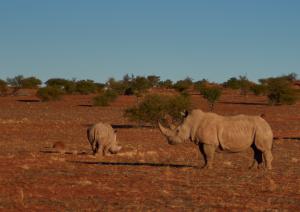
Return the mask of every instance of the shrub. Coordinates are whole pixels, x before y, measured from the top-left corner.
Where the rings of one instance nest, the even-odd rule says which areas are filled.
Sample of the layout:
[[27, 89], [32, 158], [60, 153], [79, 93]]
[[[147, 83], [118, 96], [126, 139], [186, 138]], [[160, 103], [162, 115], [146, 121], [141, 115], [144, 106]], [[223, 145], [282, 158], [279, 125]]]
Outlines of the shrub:
[[197, 90], [201, 93], [202, 93], [202, 90], [206, 89], [209, 83], [206, 79], [203, 79], [194, 83], [194, 88]]
[[112, 90], [120, 95], [123, 95], [127, 87], [127, 83], [123, 83], [122, 81], [117, 81], [113, 78], [110, 78], [106, 83], [106, 84], [108, 88], [108, 89]]
[[241, 96], [242, 95], [247, 95], [250, 90], [250, 89], [253, 84], [253, 82], [249, 81], [246, 76], [239, 76], [239, 79], [238, 79], [234, 77], [230, 78], [227, 82], [223, 83], [223, 86], [228, 88], [235, 89], [240, 89]]
[[42, 83], [42, 81], [41, 80], [36, 78], [37, 77], [30, 77], [22, 79], [21, 80], [21, 87], [23, 88], [27, 88], [31, 89], [38, 88]]
[[185, 92], [188, 89], [193, 85], [193, 83], [191, 79], [192, 78], [187, 77], [186, 79], [177, 81], [174, 85], [174, 87], [177, 91], [181, 92]]
[[6, 95], [8, 88], [7, 90], [7, 85], [6, 81], [0, 79], [0, 96], [5, 95]]
[[100, 95], [97, 96], [93, 98], [93, 105], [98, 106], [107, 106], [113, 101], [117, 98], [118, 95], [119, 94], [112, 90], [106, 90], [105, 92]]
[[297, 94], [294, 89], [291, 88], [291, 85], [289, 81], [283, 78], [279, 77], [280, 78], [276, 78], [268, 79], [267, 84], [267, 89], [269, 102], [271, 105], [280, 104], [293, 104], [297, 101], [298, 97]]
[[[54, 87], [58, 88], [63, 91], [67, 93], [73, 93], [75, 90], [75, 83], [74, 81], [70, 81], [65, 79], [57, 78], [53, 78], [48, 80], [45, 82], [46, 85], [50, 87]], [[68, 92], [66, 91], [67, 89], [68, 91]]]
[[149, 123], [153, 126], [155, 126], [159, 120], [163, 119], [167, 115], [169, 115], [175, 120], [183, 119], [181, 113], [182, 111], [190, 109], [190, 101], [188, 97], [182, 95], [173, 97], [155, 94], [151, 94], [146, 96], [138, 105], [131, 108], [126, 109], [124, 116], [134, 121]]
[[76, 82], [76, 91], [81, 94], [85, 94], [94, 93], [96, 91], [97, 87], [95, 83], [91, 80], [81, 80]]
[[165, 88], [173, 88], [173, 83], [170, 79], [166, 79], [168, 80], [162, 81], [159, 82], [159, 86]]
[[150, 87], [154, 87], [158, 86], [160, 81], [160, 77], [159, 76], [151, 75], [146, 77], [148, 78], [147, 79], [149, 83]]
[[267, 86], [265, 85], [259, 84], [255, 84], [251, 86], [250, 89], [256, 96], [265, 95], [267, 94]]
[[240, 82], [237, 78], [233, 77], [231, 78], [227, 81], [224, 83], [223, 82], [224, 87], [230, 88], [233, 89], [240, 89]]
[[213, 111], [215, 103], [217, 102], [220, 97], [222, 93], [221, 89], [220, 89], [217, 87], [205, 87], [200, 91], [203, 96], [207, 101], [208, 102], [210, 107], [210, 111]]
[[39, 88], [37, 92], [37, 97], [41, 99], [43, 101], [48, 101], [59, 100], [63, 94], [62, 90], [59, 87], [55, 86], [46, 86], [48, 87]]

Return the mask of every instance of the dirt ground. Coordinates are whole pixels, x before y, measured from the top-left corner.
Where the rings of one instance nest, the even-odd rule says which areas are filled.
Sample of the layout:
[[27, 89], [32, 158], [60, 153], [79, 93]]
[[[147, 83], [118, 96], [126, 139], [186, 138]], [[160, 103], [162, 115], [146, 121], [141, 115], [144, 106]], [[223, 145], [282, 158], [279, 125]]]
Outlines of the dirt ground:
[[[91, 96], [78, 95], [66, 96], [61, 101], [44, 103], [38, 101], [36, 96], [0, 97], [0, 211], [162, 211], [300, 211], [300, 103], [290, 106], [267, 106], [265, 97], [246, 96], [225, 92], [215, 108], [216, 113], [230, 115], [242, 113], [256, 115], [264, 114], [266, 119], [270, 124], [275, 134], [273, 154], [274, 159], [272, 172], [261, 169], [248, 170], [253, 156], [251, 150], [241, 153], [217, 153], [213, 170], [199, 169], [205, 163], [195, 144], [187, 143], [174, 146], [169, 145], [158, 129], [144, 127], [136, 128], [122, 116], [124, 109], [136, 102], [135, 97], [121, 96], [109, 107], [91, 107]], [[100, 121], [107, 122], [114, 125], [117, 130], [118, 139], [123, 148], [119, 154], [100, 158], [93, 157], [86, 136], [86, 127]], [[207, 111], [208, 107], [205, 101], [198, 95], [192, 95], [194, 107]], [[58, 141], [64, 142], [67, 150], [63, 154], [52, 152], [51, 146]]]

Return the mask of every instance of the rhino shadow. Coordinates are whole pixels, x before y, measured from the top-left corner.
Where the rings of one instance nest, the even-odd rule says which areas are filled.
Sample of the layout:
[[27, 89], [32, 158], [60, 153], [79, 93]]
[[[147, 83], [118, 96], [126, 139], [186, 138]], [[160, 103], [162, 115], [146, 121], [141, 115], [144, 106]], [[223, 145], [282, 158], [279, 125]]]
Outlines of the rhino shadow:
[[67, 162], [81, 164], [94, 165], [111, 166], [136, 166], [161, 167], [182, 168], [198, 168], [197, 166], [180, 164], [156, 163], [138, 162], [102, 162], [84, 161], [69, 161]]
[[[112, 128], [115, 129], [123, 129], [138, 128], [153, 128], [153, 126], [148, 125], [144, 125], [128, 124], [111, 124]], [[86, 127], [90, 127], [94, 124], [84, 124], [82, 125]]]

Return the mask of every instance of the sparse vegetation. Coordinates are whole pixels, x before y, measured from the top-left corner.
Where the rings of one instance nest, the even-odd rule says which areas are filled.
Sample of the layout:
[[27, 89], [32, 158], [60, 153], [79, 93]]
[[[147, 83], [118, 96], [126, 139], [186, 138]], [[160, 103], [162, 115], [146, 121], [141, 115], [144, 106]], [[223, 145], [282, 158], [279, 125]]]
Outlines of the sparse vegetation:
[[159, 84], [160, 87], [167, 88], [168, 89], [173, 88], [173, 82], [169, 79], [168, 79], [164, 81], [160, 81]]
[[243, 95], [247, 95], [249, 93], [250, 89], [254, 84], [253, 82], [249, 81], [247, 77], [245, 76], [239, 76], [238, 80], [236, 77], [233, 77], [229, 79], [229, 80], [224, 83], [223, 84], [224, 87], [228, 88], [235, 89], [235, 90], [240, 89], [240, 94]]
[[23, 75], [19, 75], [17, 76], [16, 76], [12, 78], [7, 78], [7, 81], [8, 85], [9, 85], [15, 89], [16, 89], [16, 90], [21, 88], [22, 86], [22, 80], [24, 79]]
[[107, 106], [118, 97], [118, 93], [112, 90], [107, 90], [105, 91], [101, 94], [93, 98], [93, 105], [96, 106]]
[[37, 97], [41, 99], [43, 101], [49, 101], [58, 100], [62, 97], [63, 93], [61, 89], [59, 87], [55, 86], [45, 86], [47, 87], [39, 88], [37, 92]]
[[265, 95], [267, 95], [267, 86], [262, 84], [255, 84], [251, 86], [250, 89], [256, 96]]
[[173, 86], [174, 88], [175, 89], [180, 92], [186, 92], [188, 88], [189, 89], [193, 84], [192, 79], [188, 77], [186, 79], [177, 81]]

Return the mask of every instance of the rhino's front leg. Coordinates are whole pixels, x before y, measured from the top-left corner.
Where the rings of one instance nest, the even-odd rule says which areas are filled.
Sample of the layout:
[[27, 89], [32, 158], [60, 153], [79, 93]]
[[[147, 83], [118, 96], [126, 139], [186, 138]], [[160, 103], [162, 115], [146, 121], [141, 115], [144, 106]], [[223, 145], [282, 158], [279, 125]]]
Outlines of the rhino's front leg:
[[205, 156], [206, 163], [204, 168], [206, 168], [211, 169], [212, 167], [214, 156], [214, 152], [215, 154], [216, 147], [215, 145], [203, 144], [203, 149]]

